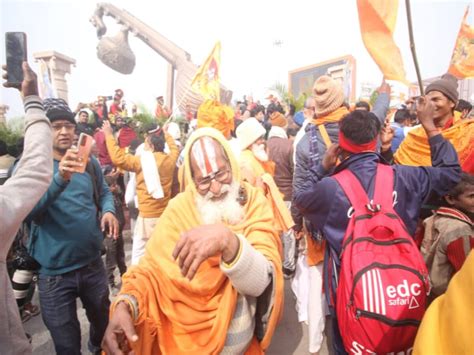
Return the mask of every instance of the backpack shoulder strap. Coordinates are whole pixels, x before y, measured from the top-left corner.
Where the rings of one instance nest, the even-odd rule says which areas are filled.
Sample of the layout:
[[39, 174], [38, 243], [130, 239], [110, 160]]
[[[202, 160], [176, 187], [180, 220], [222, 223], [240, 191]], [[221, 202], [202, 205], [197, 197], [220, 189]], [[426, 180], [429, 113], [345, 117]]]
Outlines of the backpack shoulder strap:
[[382, 164], [378, 164], [376, 173], [374, 194], [373, 200], [377, 203], [384, 207], [385, 210], [393, 210], [393, 201], [394, 179], [394, 174], [393, 170], [391, 166]]
[[366, 208], [364, 207], [369, 203], [369, 199], [366, 193], [361, 184], [354, 174], [348, 169], [346, 169], [332, 176], [339, 184], [348, 198], [354, 210], [358, 211], [362, 211]]
[[93, 199], [97, 209], [97, 213], [99, 214], [101, 210], [100, 201], [100, 196], [98, 180], [98, 176], [94, 162], [90, 158], [86, 166], [86, 172], [91, 176], [93, 191]]
[[327, 150], [332, 144], [332, 143], [330, 139], [329, 135], [324, 124], [321, 124], [317, 126], [324, 142], [326, 146]]

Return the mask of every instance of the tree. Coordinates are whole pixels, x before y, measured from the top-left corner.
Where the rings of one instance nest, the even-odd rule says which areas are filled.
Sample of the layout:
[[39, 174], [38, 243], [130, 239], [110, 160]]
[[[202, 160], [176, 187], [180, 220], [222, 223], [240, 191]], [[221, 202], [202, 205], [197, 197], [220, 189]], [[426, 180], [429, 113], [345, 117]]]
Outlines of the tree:
[[304, 107], [304, 104], [306, 100], [311, 94], [306, 92], [301, 94], [296, 98], [290, 93], [288, 91], [286, 85], [279, 82], [277, 82], [268, 89], [273, 91], [281, 98], [282, 104], [286, 105], [288, 111], [288, 106], [291, 104], [295, 106], [295, 112], [301, 111]]
[[8, 146], [16, 146], [17, 142], [23, 137], [24, 123], [24, 117], [15, 117], [8, 120], [6, 124], [0, 124], [0, 140], [4, 141]]

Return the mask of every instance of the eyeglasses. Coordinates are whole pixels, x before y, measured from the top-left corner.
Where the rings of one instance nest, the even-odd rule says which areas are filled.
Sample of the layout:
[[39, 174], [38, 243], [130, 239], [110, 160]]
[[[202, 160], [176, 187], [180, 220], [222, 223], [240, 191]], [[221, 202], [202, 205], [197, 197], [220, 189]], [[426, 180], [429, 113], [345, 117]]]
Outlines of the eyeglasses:
[[59, 131], [63, 129], [64, 127], [67, 131], [71, 131], [74, 130], [76, 126], [74, 124], [70, 123], [64, 123], [62, 124], [52, 124], [52, 128], [56, 131]]
[[222, 183], [226, 181], [229, 177], [230, 170], [226, 169], [228, 170], [222, 170], [215, 173], [213, 173], [199, 181], [200, 182], [196, 182], [197, 188], [199, 190], [203, 192], [207, 191], [210, 187], [213, 180], [215, 180], [220, 183]]

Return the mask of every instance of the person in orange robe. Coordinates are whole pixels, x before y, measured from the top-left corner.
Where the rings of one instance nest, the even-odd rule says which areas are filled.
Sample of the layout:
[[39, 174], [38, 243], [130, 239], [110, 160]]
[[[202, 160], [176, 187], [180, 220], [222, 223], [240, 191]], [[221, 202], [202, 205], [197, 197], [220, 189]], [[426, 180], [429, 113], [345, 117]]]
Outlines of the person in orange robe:
[[272, 224], [273, 215], [261, 190], [241, 181], [239, 167], [226, 140], [219, 131], [212, 128], [200, 128], [190, 137], [185, 148], [186, 190], [172, 200], [158, 222], [152, 236], [147, 245], [145, 254], [137, 266], [132, 266], [124, 276], [122, 289], [111, 307], [111, 316], [102, 346], [106, 353], [121, 354], [132, 350], [137, 354], [262, 354], [269, 345], [274, 331], [281, 316], [283, 304], [283, 280], [281, 260], [278, 250], [278, 236]]
[[[438, 131], [440, 131], [444, 138], [450, 141], [453, 145], [457, 153], [462, 168], [466, 173], [474, 174], [474, 120], [459, 120], [455, 123], [454, 114], [454, 110], [457, 103], [459, 94], [457, 90], [458, 82], [456, 78], [450, 74], [444, 74], [440, 79], [428, 85], [425, 91], [426, 95], [424, 99], [432, 102], [435, 108], [433, 117]], [[422, 127], [418, 127], [410, 131], [394, 155], [395, 161], [398, 164], [417, 166], [431, 166], [431, 159], [430, 148], [427, 136]]]
[[236, 134], [242, 149], [239, 160], [242, 177], [243, 180], [248, 182], [253, 185], [261, 188], [264, 192], [274, 212], [275, 222], [275, 227], [279, 233], [285, 232], [294, 226], [294, 223], [289, 210], [283, 200], [283, 196], [280, 192], [273, 178], [275, 170], [275, 163], [269, 159], [266, 147], [264, 136], [266, 132], [265, 128], [260, 124], [256, 118], [250, 117], [237, 127]]
[[170, 110], [164, 105], [164, 100], [163, 96], [160, 96], [156, 98], [157, 104], [155, 111], [155, 117], [158, 119], [169, 118], [169, 117], [171, 114]]
[[255, 184], [258, 177], [262, 176], [263, 174], [268, 173], [273, 176], [275, 169], [275, 164], [270, 160], [266, 151], [265, 137], [266, 131], [264, 127], [260, 124], [256, 118], [250, 117], [237, 127], [236, 131], [236, 135], [240, 143], [242, 151], [240, 157], [240, 163], [243, 179], [246, 180], [252, 184]]

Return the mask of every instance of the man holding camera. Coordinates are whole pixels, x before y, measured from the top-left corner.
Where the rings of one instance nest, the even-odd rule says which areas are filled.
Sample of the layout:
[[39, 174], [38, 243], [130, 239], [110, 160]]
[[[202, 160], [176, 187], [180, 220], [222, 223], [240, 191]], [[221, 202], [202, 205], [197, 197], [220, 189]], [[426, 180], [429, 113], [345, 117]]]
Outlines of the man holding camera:
[[[81, 331], [76, 308], [76, 298], [80, 298], [90, 324], [89, 350], [93, 353], [99, 353], [101, 341], [108, 323], [109, 299], [106, 272], [100, 256], [104, 230], [108, 232], [108, 236], [116, 238], [118, 234], [118, 224], [115, 214], [113, 198], [104, 179], [99, 163], [95, 158], [81, 157], [76, 149], [72, 147], [76, 125], [73, 114], [65, 101], [61, 99], [45, 99], [44, 104], [47, 116], [51, 122], [53, 137], [54, 176], [48, 190], [30, 214], [28, 220], [32, 222], [30, 238], [30, 254], [40, 263], [38, 287], [43, 320], [51, 334], [57, 354], [81, 354]], [[85, 173], [76, 172], [86, 164]]]

